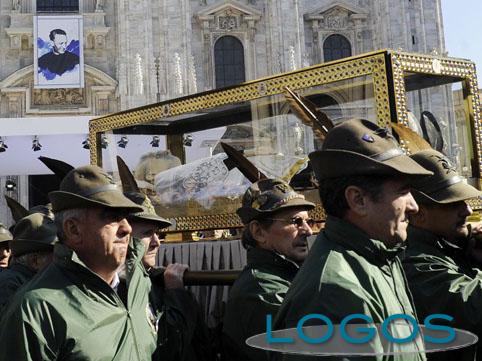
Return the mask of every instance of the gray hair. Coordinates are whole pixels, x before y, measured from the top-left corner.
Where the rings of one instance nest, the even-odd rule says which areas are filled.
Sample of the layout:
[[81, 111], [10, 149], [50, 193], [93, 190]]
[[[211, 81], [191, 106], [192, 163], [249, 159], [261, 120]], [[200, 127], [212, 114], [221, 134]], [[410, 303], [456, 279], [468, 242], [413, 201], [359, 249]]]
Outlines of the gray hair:
[[68, 209], [60, 211], [55, 213], [55, 221], [57, 229], [57, 235], [59, 242], [63, 243], [65, 240], [65, 233], [63, 227], [64, 222], [68, 220], [73, 218], [82, 219], [85, 217], [87, 210], [86, 208], [75, 208], [73, 209]]
[[241, 242], [243, 247], [248, 250], [248, 249], [256, 247], [258, 243], [255, 238], [252, 234], [249, 226], [251, 222], [256, 221], [259, 223], [262, 228], [267, 229], [272, 225], [273, 221], [273, 220], [269, 219], [265, 219], [261, 218], [262, 219], [256, 219], [252, 221], [245, 225], [242, 234], [241, 238]]

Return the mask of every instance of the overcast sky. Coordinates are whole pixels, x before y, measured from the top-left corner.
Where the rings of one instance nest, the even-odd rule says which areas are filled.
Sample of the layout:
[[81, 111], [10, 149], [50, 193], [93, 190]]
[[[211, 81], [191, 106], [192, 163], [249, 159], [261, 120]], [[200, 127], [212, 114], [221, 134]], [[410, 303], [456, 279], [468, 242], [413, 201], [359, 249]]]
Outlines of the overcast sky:
[[478, 76], [478, 87], [482, 88], [482, 0], [441, 0], [442, 6], [446, 48], [449, 56], [469, 59], [475, 62]]

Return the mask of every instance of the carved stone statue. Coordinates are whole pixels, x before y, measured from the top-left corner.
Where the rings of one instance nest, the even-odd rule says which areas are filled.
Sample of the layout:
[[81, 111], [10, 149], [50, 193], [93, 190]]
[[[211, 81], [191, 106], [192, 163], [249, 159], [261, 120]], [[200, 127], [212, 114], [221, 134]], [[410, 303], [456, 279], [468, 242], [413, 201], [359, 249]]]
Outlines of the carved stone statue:
[[12, 0], [12, 9], [17, 12], [20, 12], [21, 10], [21, 4], [20, 0]]
[[104, 11], [104, 0], [96, 0], [95, 6], [95, 10], [96, 12], [100, 12]]

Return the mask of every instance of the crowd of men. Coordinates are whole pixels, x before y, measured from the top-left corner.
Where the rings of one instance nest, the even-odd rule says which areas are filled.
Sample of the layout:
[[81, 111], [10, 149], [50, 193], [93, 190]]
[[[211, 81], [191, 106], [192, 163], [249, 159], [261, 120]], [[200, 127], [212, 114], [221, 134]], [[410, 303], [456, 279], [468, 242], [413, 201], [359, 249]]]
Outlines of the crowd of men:
[[[312, 360], [312, 355], [263, 351], [245, 344], [248, 337], [266, 332], [267, 314], [271, 315], [273, 329], [297, 328], [298, 321], [308, 314], [322, 314], [337, 325], [349, 315], [358, 314], [378, 325], [394, 314], [403, 314], [421, 323], [428, 315], [444, 313], [454, 318], [448, 325], [482, 335], [482, 247], [477, 240], [482, 228], [466, 222], [472, 211], [466, 200], [482, 195], [459, 175], [447, 157], [435, 150], [426, 150], [407, 156], [389, 131], [365, 120], [354, 119], [340, 124], [328, 132], [321, 149], [309, 154], [312, 167], [318, 181], [320, 198], [327, 216], [324, 226], [312, 246], [307, 246], [314, 222], [309, 213], [315, 206], [281, 179], [260, 179], [247, 189], [237, 212], [244, 225], [242, 243], [247, 251], [247, 264], [232, 287], [226, 305], [221, 334], [213, 334], [204, 322], [199, 305], [181, 281], [188, 265], [172, 264], [164, 270], [163, 285], [153, 281], [152, 274], [163, 228], [170, 225], [169, 221], [157, 215], [149, 199], [138, 190], [125, 186], [122, 191], [106, 172], [93, 165], [73, 169], [63, 178], [59, 190], [49, 193], [52, 214], [33, 211], [18, 221], [11, 232], [2, 226], [0, 232], [0, 360]], [[373, 360], [404, 360], [477, 359], [476, 347], [446, 352], [426, 353], [418, 339], [399, 352], [381, 352], [375, 342]], [[390, 330], [396, 338], [408, 338], [412, 326], [405, 318]], [[357, 356], [337, 354], [338, 359], [353, 359]]]

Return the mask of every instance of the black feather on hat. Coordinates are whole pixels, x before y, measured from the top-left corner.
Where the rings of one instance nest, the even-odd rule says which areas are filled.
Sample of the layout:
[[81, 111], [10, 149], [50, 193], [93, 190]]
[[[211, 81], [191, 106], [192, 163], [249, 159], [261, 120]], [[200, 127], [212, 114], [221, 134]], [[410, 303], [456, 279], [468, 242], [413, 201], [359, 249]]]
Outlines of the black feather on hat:
[[159, 224], [160, 228], [165, 228], [171, 226], [172, 223], [166, 219], [158, 216], [151, 202], [147, 196], [141, 192], [133, 175], [121, 157], [117, 155], [117, 162], [119, 174], [122, 184], [124, 195], [136, 204], [140, 205], [144, 209], [140, 212], [131, 214], [130, 217], [135, 219], [152, 222], [155, 222]]

